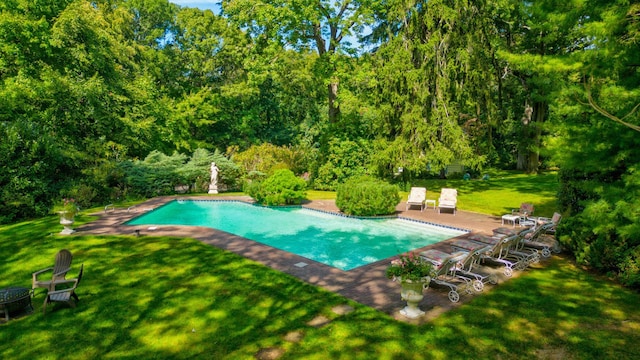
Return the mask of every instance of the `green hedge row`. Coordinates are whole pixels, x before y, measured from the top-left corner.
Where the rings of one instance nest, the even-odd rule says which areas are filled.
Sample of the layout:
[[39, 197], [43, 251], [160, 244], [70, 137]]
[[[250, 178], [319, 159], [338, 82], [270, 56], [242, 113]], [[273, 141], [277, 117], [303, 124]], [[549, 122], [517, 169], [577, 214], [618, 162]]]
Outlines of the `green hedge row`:
[[367, 176], [351, 178], [337, 188], [336, 206], [345, 214], [359, 216], [373, 216], [394, 214], [397, 206], [401, 200], [398, 187], [377, 179]]

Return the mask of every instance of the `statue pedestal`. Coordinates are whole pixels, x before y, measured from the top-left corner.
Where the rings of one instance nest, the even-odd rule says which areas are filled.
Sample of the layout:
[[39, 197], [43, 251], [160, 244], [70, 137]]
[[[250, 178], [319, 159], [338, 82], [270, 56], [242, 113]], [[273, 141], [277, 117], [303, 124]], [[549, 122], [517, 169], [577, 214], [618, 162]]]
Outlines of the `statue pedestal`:
[[218, 194], [218, 192], [217, 185], [211, 185], [210, 184], [208, 193], [211, 194]]
[[60, 234], [67, 235], [71, 234], [75, 232], [76, 231], [71, 228], [71, 225], [73, 225], [74, 221], [73, 219], [69, 219], [63, 216], [60, 220], [60, 224], [63, 225], [63, 229], [60, 233]]

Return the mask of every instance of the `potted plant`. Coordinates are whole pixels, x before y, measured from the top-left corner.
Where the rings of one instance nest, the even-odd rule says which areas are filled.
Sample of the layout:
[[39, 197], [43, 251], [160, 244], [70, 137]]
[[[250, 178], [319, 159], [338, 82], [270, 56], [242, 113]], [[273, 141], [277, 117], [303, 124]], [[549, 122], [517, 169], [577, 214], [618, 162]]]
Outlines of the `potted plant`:
[[74, 218], [78, 211], [78, 207], [74, 198], [64, 198], [61, 204], [57, 207], [57, 211], [61, 218], [59, 223], [64, 226], [60, 234], [70, 234], [76, 231], [71, 228], [71, 226], [74, 222]]
[[400, 282], [402, 288], [401, 293], [401, 298], [407, 302], [407, 306], [400, 311], [401, 314], [410, 318], [416, 318], [424, 314], [424, 311], [420, 310], [418, 306], [419, 302], [424, 298], [423, 290], [427, 288], [431, 280], [432, 264], [428, 261], [424, 259], [412, 252], [407, 253], [409, 254], [404, 254], [393, 260], [386, 271], [386, 276], [392, 280]]

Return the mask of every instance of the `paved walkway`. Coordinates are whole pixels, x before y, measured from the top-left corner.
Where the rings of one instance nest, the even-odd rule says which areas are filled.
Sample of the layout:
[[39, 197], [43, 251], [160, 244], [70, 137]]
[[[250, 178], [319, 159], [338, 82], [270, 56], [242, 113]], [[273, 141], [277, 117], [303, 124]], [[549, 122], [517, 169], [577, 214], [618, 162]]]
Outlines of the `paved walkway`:
[[[228, 233], [204, 227], [172, 226], [159, 226], [152, 230], [147, 226], [128, 226], [122, 224], [132, 218], [176, 198], [186, 199], [233, 200], [252, 201], [249, 197], [172, 196], [154, 198], [131, 209], [116, 209], [101, 213], [99, 219], [76, 229], [78, 234], [92, 234], [101, 235], [114, 234], [135, 235], [137, 230], [141, 236], [153, 235], [195, 238], [207, 244], [236, 253], [275, 269], [292, 275], [304, 281], [337, 293], [360, 303], [387, 313], [397, 319], [413, 323], [421, 323], [431, 320], [440, 314], [469, 300], [473, 295], [461, 294], [459, 303], [451, 303], [447, 297], [448, 288], [436, 288], [432, 287], [425, 292], [425, 298], [420, 304], [420, 308], [426, 312], [425, 316], [411, 321], [397, 312], [405, 306], [405, 302], [400, 299], [400, 285], [386, 278], [385, 272], [389, 259], [380, 261], [348, 271], [344, 271]], [[492, 229], [502, 226], [500, 218], [462, 211], [455, 213], [438, 213], [437, 209], [430, 208], [422, 211], [416, 206], [406, 211], [404, 201], [396, 207], [399, 216], [470, 230], [476, 233], [492, 234]], [[339, 212], [333, 200], [310, 201], [302, 206], [326, 211]], [[450, 239], [442, 242], [416, 250], [418, 251], [434, 248], [451, 253]], [[302, 262], [309, 265], [300, 268], [295, 265]], [[496, 268], [497, 274], [501, 280], [505, 279]]]

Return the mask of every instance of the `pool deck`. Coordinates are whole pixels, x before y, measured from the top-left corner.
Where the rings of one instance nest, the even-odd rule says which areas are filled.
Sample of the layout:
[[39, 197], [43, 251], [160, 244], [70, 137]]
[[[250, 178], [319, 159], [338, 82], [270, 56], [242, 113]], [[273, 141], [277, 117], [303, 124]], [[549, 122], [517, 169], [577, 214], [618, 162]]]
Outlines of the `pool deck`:
[[[135, 231], [139, 230], [141, 236], [161, 236], [192, 237], [212, 246], [230, 251], [296, 277], [300, 279], [386, 313], [399, 320], [417, 324], [430, 321], [440, 314], [472, 299], [475, 295], [460, 294], [460, 301], [452, 304], [447, 297], [448, 287], [431, 287], [426, 291], [424, 300], [420, 304], [420, 308], [427, 313], [418, 319], [408, 319], [398, 313], [406, 304], [400, 297], [400, 285], [386, 278], [385, 273], [389, 260], [380, 261], [348, 271], [344, 271], [231, 234], [210, 228], [181, 226], [157, 226], [154, 230], [147, 226], [128, 226], [122, 224], [132, 218], [174, 199], [215, 200], [237, 200], [251, 202], [251, 198], [243, 196], [171, 196], [154, 198], [130, 209], [118, 208], [99, 213], [100, 219], [77, 228], [76, 234], [114, 235], [112, 234], [135, 235]], [[437, 209], [429, 208], [421, 212], [418, 207], [413, 207], [407, 211], [405, 201], [397, 206], [398, 216], [459, 228], [467, 229], [475, 233], [491, 234], [493, 229], [501, 226], [501, 218], [457, 210], [456, 216], [449, 212], [439, 214]], [[320, 200], [302, 204], [306, 207], [326, 211], [340, 213], [333, 200]], [[421, 251], [434, 248], [451, 253], [450, 239], [416, 250]], [[501, 282], [506, 279], [498, 269], [494, 269]], [[485, 291], [490, 291], [491, 285], [487, 284]], [[519, 272], [515, 271], [513, 276], [517, 276]]]

